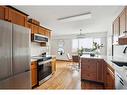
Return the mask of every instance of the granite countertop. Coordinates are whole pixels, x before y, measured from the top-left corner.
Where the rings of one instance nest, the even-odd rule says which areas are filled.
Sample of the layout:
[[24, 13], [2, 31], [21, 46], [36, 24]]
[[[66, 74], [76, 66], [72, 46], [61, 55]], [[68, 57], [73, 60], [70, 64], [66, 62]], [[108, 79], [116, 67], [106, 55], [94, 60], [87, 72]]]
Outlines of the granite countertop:
[[85, 58], [98, 59], [102, 59], [108, 64], [116, 71], [120, 73], [122, 72], [125, 73], [125, 71], [127, 76], [127, 67], [124, 66], [122, 67], [117, 66], [116, 64], [112, 62], [112, 60], [120, 62], [127, 62], [127, 57], [126, 59], [124, 58], [113, 56], [106, 56], [100, 55], [102, 56], [98, 55], [100, 56], [91, 57], [90, 55], [85, 55], [81, 56], [81, 58]]

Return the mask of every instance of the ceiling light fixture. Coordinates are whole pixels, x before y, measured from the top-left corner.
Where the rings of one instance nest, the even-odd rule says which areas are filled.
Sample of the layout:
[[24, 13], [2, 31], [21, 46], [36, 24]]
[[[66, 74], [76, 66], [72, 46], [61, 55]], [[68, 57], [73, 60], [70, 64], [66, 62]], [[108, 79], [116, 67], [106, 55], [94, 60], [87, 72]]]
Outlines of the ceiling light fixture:
[[81, 33], [82, 31], [82, 29], [80, 29], [80, 34], [76, 35], [78, 39], [86, 37], [85, 36], [85, 34]]
[[91, 12], [86, 12], [88, 13], [79, 14], [71, 16], [60, 18], [57, 20], [60, 21], [65, 22], [76, 21], [88, 19], [92, 18], [91, 17]]

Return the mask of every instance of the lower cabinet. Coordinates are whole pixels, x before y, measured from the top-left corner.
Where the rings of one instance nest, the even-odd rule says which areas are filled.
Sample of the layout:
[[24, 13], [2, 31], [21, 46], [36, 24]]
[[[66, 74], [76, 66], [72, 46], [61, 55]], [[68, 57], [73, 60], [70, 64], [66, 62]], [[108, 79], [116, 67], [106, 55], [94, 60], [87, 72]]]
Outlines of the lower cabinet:
[[31, 64], [31, 76], [32, 86], [33, 88], [36, 84], [37, 86], [37, 62], [35, 61], [34, 60]]
[[81, 61], [81, 79], [84, 80], [82, 79], [87, 80], [98, 82], [104, 82], [103, 73], [104, 73], [103, 66], [103, 60], [99, 59], [86, 58], [82, 58]]
[[113, 68], [108, 65], [106, 66], [105, 77], [105, 86], [104, 84], [105, 89], [115, 89], [115, 76]]
[[52, 59], [52, 73], [55, 73], [56, 69], [56, 58], [54, 56]]

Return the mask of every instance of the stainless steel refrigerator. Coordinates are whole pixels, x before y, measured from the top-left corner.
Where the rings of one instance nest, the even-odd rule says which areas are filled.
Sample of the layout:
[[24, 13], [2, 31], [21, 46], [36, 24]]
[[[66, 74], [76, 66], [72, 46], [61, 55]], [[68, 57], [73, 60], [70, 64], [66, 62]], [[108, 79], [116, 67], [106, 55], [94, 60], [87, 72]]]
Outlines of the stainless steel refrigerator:
[[12, 23], [1, 20], [0, 21], [0, 89], [30, 89], [31, 87], [30, 64], [30, 35], [31, 33], [30, 29], [17, 25], [13, 24]]

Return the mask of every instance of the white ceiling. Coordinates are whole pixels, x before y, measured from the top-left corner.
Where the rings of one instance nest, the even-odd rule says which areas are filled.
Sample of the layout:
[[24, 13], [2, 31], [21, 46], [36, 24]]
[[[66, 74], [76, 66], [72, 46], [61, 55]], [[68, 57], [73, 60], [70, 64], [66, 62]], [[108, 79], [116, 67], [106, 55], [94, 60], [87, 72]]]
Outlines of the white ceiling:
[[[41, 25], [42, 25], [52, 30], [52, 34], [55, 35], [60, 35], [75, 34], [81, 32], [78, 30], [82, 29], [82, 33], [102, 32], [104, 32], [108, 31], [111, 26], [112, 22], [120, 12], [123, 7], [121, 6], [13, 6], [16, 8], [30, 15], [30, 17], [31, 17], [40, 21]], [[79, 21], [69, 22], [61, 22], [56, 19], [61, 18], [74, 15], [85, 13], [88, 13], [86, 12], [90, 12], [92, 13], [92, 17], [91, 19], [87, 19]]]

